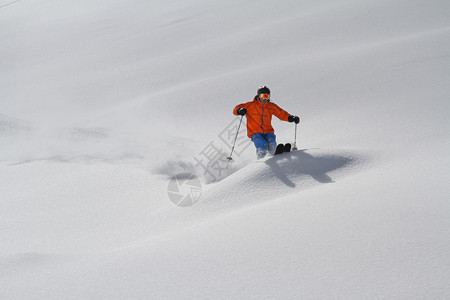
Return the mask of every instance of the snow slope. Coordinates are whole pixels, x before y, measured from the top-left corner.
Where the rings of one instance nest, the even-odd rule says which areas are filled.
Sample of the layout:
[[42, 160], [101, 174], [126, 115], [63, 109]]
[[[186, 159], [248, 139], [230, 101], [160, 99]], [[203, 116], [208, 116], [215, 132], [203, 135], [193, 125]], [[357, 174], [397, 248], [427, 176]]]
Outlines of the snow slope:
[[[442, 0], [422, 1], [391, 0], [279, 1], [190, 1], [0, 0], [0, 80], [0, 277], [0, 299], [230, 298], [315, 299], [450, 299], [450, 252], [449, 153], [450, 2]], [[271, 87], [273, 101], [301, 119], [297, 140], [300, 151], [256, 161], [253, 147], [241, 132], [232, 163], [212, 181], [197, 160], [212, 143], [228, 155], [238, 119], [231, 112], [235, 104], [251, 100], [261, 84]], [[202, 180], [200, 200], [190, 207], [179, 207], [170, 202], [169, 184], [179, 173], [193, 173]], [[273, 120], [279, 142], [293, 142], [294, 125]]]

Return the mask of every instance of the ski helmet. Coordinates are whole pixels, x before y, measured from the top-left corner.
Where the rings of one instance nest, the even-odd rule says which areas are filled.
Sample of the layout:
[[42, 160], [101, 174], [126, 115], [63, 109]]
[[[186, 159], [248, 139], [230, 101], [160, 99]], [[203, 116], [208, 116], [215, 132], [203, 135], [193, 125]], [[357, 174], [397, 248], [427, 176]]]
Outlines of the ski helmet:
[[261, 86], [257, 91], [257, 96], [260, 101], [264, 103], [270, 101], [270, 91], [268, 87], [266, 86]]
[[268, 87], [266, 86], [262, 86], [260, 87], [259, 87], [257, 91], [257, 95], [264, 94], [264, 93], [269, 94], [270, 94], [270, 91]]

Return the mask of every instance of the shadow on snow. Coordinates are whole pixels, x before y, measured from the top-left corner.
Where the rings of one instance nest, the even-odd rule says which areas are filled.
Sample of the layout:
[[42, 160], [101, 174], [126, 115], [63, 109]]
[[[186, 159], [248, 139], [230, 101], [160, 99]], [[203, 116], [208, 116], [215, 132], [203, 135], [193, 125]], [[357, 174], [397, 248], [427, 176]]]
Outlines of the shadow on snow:
[[275, 156], [265, 161], [265, 164], [270, 167], [274, 175], [282, 181], [286, 185], [292, 188], [296, 188], [296, 184], [287, 176], [294, 177], [301, 175], [308, 175], [318, 182], [321, 183], [331, 183], [335, 181], [326, 173], [328, 173], [344, 167], [352, 162], [352, 158], [336, 155], [324, 155], [316, 157], [310, 154], [305, 152], [307, 150], [300, 150]]

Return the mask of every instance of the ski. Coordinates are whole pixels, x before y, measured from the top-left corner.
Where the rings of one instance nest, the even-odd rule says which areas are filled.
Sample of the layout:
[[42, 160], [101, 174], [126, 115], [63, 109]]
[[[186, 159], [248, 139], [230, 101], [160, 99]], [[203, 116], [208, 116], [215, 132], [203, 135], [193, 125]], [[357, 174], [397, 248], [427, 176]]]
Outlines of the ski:
[[284, 152], [284, 145], [282, 144], [278, 144], [276, 149], [274, 155], [276, 155], [280, 154]]
[[284, 145], [284, 152], [290, 152], [291, 150], [291, 145], [292, 144], [288, 143]]
[[282, 154], [283, 153], [290, 152], [291, 150], [291, 144], [289, 143], [285, 144], [278, 144], [275, 152], [274, 155]]

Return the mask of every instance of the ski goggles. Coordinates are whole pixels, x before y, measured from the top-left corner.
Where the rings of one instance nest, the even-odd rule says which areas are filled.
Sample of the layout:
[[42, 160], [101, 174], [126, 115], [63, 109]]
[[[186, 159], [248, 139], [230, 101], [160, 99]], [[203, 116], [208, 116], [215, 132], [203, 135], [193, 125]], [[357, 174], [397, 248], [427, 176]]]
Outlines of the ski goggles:
[[263, 94], [259, 94], [259, 99], [264, 102], [265, 102], [270, 100], [270, 94], [264, 93]]

